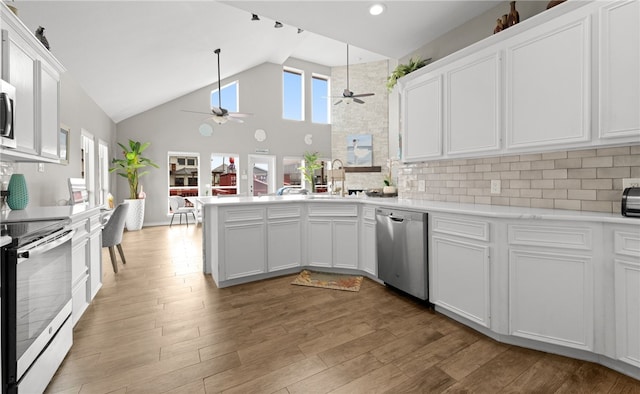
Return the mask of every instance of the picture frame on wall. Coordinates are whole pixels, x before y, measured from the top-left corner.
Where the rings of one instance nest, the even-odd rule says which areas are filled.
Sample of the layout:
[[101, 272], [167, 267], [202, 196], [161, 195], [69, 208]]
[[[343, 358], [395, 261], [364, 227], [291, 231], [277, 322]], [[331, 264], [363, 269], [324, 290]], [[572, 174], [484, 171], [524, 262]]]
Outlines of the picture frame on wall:
[[351, 134], [347, 136], [347, 165], [352, 166], [361, 166], [368, 167], [372, 166], [373, 160], [372, 134]]
[[69, 161], [69, 151], [70, 129], [67, 125], [61, 124], [58, 136], [58, 157], [60, 160], [60, 164], [68, 165]]

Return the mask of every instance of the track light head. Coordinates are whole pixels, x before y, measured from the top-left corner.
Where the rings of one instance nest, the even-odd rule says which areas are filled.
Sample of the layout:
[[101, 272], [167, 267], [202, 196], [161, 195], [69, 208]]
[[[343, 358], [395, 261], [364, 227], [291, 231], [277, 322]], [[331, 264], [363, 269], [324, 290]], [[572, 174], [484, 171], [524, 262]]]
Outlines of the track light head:
[[259, 21], [260, 19], [258, 15], [256, 14], [252, 14], [251, 22], [252, 21]]
[[302, 29], [298, 28], [297, 31], [298, 35], [299, 34], [305, 31]]
[[282, 28], [283, 26], [283, 24], [281, 22], [277, 21], [276, 20], [274, 27], [275, 28]]

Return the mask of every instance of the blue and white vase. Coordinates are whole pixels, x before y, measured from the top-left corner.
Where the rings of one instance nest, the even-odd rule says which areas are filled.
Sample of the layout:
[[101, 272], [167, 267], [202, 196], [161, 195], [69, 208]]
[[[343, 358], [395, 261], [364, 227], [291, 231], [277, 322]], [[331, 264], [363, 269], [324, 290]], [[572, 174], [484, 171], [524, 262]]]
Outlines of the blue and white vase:
[[8, 186], [9, 194], [7, 198], [7, 205], [13, 210], [20, 210], [25, 209], [28, 203], [29, 199], [27, 187], [25, 178], [23, 174], [13, 174], [10, 179]]

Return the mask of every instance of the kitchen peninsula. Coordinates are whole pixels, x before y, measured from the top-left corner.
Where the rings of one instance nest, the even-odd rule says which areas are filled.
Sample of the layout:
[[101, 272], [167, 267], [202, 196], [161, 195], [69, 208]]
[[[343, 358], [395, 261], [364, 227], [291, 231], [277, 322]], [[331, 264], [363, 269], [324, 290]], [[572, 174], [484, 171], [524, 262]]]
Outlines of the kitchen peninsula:
[[307, 196], [283, 196], [202, 198], [204, 271], [210, 273], [218, 286], [223, 287], [296, 272], [303, 268], [361, 274], [376, 280], [375, 208], [380, 206], [428, 212], [429, 300], [438, 311], [499, 341], [597, 362], [640, 379], [640, 298], [640, 228], [636, 219], [608, 213], [438, 202], [389, 198], [360, 198], [311, 195]]

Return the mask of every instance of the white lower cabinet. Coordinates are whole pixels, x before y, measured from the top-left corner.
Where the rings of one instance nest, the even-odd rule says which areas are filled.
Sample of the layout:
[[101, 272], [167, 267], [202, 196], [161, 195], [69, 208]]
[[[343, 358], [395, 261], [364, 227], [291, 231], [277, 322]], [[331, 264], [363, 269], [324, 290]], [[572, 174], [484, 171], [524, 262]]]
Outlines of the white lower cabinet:
[[509, 329], [512, 335], [584, 350], [593, 350], [594, 340], [594, 292], [592, 248], [593, 230], [588, 227], [572, 227], [560, 225], [548, 226], [513, 224], [508, 227], [509, 247]]
[[302, 233], [301, 210], [301, 206], [292, 206], [283, 208], [279, 207], [268, 208], [267, 217], [267, 256], [268, 272], [271, 272], [301, 266], [302, 246]]
[[319, 204], [309, 204], [308, 209], [307, 234], [307, 261], [310, 266], [325, 267], [333, 267], [357, 269], [359, 264], [358, 255], [359, 244], [358, 217], [358, 206], [354, 204]]
[[640, 368], [640, 228], [636, 228], [618, 229], [613, 230], [614, 246], [614, 285], [615, 319], [616, 357], [620, 360]]
[[72, 217], [72, 227], [75, 231], [72, 241], [72, 310], [73, 324], [76, 324], [95, 296], [102, 285], [102, 274], [101, 269], [102, 265], [101, 240], [101, 233], [102, 229], [99, 212], [92, 215], [76, 218]]
[[363, 207], [362, 212], [360, 234], [360, 260], [359, 269], [370, 274], [374, 277], [377, 277], [377, 256], [376, 233], [375, 207]]
[[264, 207], [247, 209], [229, 209], [222, 214], [225, 219], [223, 231], [224, 240], [222, 244], [223, 248], [224, 270], [222, 277], [226, 280], [234, 279], [259, 274], [266, 272], [266, 225], [264, 219]]
[[483, 326], [490, 327], [490, 264], [489, 223], [450, 215], [445, 216], [431, 215], [431, 229], [432, 227], [430, 270], [431, 302]]

